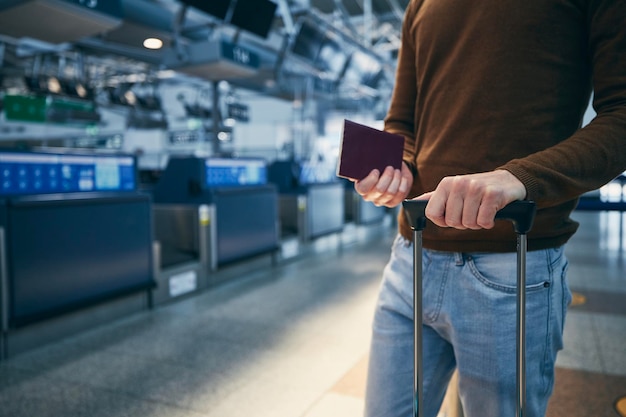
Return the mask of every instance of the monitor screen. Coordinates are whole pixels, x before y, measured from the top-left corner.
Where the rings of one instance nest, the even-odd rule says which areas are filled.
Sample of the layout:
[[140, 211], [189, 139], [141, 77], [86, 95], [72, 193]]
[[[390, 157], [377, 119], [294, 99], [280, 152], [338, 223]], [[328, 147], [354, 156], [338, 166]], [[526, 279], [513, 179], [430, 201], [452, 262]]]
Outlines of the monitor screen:
[[181, 0], [181, 2], [185, 4], [193, 7], [203, 12], [207, 13], [216, 17], [223, 20], [226, 16], [230, 6], [231, 0]]
[[230, 20], [231, 24], [255, 34], [263, 38], [267, 37], [273, 23], [277, 5], [275, 2], [268, 0], [238, 0], [235, 5], [232, 16]]
[[316, 61], [324, 40], [324, 35], [311, 23], [309, 21], [303, 20], [300, 24], [299, 30], [295, 38], [292, 48], [292, 52], [296, 55], [312, 63]]
[[337, 79], [343, 71], [347, 60], [347, 56], [343, 51], [341, 45], [335, 40], [330, 38], [326, 38], [321, 45], [315, 65], [318, 69], [327, 73], [334, 79]]
[[381, 77], [383, 71], [382, 66], [378, 60], [373, 56], [363, 52], [357, 51], [351, 56], [343, 78], [343, 82], [353, 85], [361, 84], [373, 88], [375, 88]]
[[93, 191], [134, 191], [136, 187], [136, 175], [135, 158], [131, 156], [91, 155], [66, 155], [39, 153], [19, 153], [0, 153], [0, 195], [8, 196], [15, 195], [82, 192]]
[[267, 183], [267, 167], [265, 161], [260, 159], [238, 159], [216, 158], [210, 158], [205, 161], [206, 173], [206, 187], [227, 186], [258, 185], [262, 185]]

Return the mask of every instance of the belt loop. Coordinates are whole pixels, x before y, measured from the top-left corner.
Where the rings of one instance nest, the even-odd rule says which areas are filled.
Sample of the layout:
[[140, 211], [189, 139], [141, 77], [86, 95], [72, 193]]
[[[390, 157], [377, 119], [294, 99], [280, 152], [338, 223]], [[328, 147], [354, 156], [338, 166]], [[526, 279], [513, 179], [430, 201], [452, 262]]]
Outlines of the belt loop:
[[456, 266], [463, 266], [464, 264], [464, 257], [462, 253], [458, 252], [454, 252], [454, 254], [455, 262]]

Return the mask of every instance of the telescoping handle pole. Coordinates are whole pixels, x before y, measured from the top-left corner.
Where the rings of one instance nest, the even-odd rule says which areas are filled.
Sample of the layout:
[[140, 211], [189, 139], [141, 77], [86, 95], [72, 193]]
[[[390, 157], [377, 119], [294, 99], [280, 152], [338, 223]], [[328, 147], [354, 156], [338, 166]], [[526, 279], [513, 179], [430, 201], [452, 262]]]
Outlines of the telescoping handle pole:
[[[512, 222], [517, 238], [517, 316], [516, 371], [517, 375], [516, 386], [517, 395], [516, 410], [516, 417], [524, 417], [526, 413], [526, 404], [525, 327], [525, 310], [526, 300], [525, 287], [526, 269], [527, 235], [533, 225], [536, 209], [535, 203], [531, 201], [515, 201], [497, 212], [496, 219], [508, 220]], [[425, 210], [428, 200], [404, 200], [403, 207], [413, 232], [414, 254], [414, 281], [413, 286], [414, 306], [414, 348], [413, 417], [420, 417], [420, 406], [423, 400], [422, 331], [422, 310], [423, 306], [422, 293], [422, 234], [426, 224]]]

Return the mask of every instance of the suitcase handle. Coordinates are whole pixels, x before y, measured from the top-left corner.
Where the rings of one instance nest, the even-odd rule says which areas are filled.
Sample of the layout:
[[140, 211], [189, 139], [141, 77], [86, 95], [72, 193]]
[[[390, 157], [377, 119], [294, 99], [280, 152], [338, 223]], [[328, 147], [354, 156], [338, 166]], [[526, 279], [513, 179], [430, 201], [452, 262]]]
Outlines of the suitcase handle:
[[[509, 204], [497, 212], [495, 218], [505, 220], [510, 220], [513, 224], [516, 234], [525, 234], [529, 232], [532, 227], [536, 211], [536, 206], [534, 202], [524, 200], [522, 201], [515, 201]], [[408, 217], [409, 224], [413, 230], [424, 230], [426, 222], [425, 210], [428, 200], [405, 200], [402, 205]]]
[[[522, 417], [526, 416], [526, 384], [525, 347], [526, 343], [525, 328], [525, 307], [526, 303], [525, 286], [526, 267], [525, 263], [527, 248], [527, 234], [532, 227], [537, 207], [533, 201], [516, 201], [509, 204], [497, 212], [495, 218], [512, 221], [517, 237], [517, 290], [516, 335], [517, 339], [516, 354], [516, 371], [517, 375], [516, 384], [517, 397], [516, 402], [516, 417]], [[414, 235], [414, 276], [413, 293], [414, 301], [413, 306], [415, 327], [414, 332], [414, 388], [413, 417], [420, 417], [420, 408], [423, 398], [422, 347], [422, 310], [423, 306], [422, 297], [422, 233], [426, 225], [425, 211], [428, 200], [403, 200], [403, 206]]]

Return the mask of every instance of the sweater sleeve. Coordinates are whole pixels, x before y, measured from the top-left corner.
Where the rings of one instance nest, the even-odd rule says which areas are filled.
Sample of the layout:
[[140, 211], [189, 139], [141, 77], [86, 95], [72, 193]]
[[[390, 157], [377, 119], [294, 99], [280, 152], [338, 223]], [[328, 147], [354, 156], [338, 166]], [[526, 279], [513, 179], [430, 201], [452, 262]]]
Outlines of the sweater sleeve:
[[585, 192], [599, 188], [626, 170], [626, 58], [626, 2], [611, 0], [589, 0], [586, 6], [589, 56], [593, 83], [593, 107], [597, 115], [589, 124], [555, 146], [520, 159], [515, 159], [499, 168], [509, 171], [523, 182], [527, 190], [527, 198], [534, 200], [541, 206], [552, 206], [578, 197]]
[[402, 41], [398, 56], [395, 84], [389, 109], [385, 119], [385, 130], [397, 134], [401, 135], [405, 138], [403, 159], [415, 176], [416, 168], [415, 155], [416, 151], [415, 130], [415, 106], [417, 93], [415, 59], [415, 47], [414, 38], [411, 32], [412, 21], [422, 0], [412, 0], [406, 10], [401, 33]]

